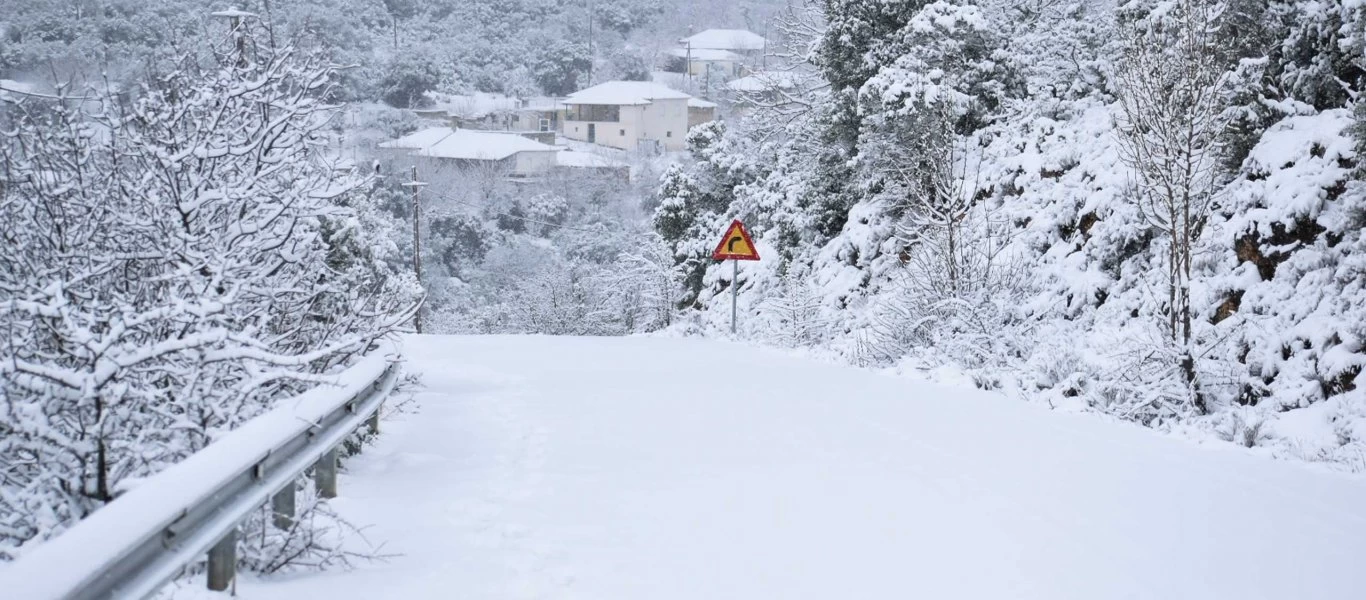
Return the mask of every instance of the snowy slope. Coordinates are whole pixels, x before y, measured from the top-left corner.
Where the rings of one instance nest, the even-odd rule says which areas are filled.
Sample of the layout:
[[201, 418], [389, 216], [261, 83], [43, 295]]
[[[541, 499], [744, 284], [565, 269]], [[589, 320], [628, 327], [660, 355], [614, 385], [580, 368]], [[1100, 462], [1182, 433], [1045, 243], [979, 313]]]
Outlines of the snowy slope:
[[722, 342], [652, 338], [422, 337], [409, 340], [405, 353], [426, 380], [419, 413], [389, 424], [379, 446], [352, 461], [336, 506], [397, 558], [351, 571], [242, 583], [243, 598], [579, 598], [590, 599], [849, 598], [1084, 599], [1276, 598], [1355, 599], [1366, 597], [1366, 479], [1252, 456], [1230, 445], [1196, 445], [1131, 426], [1061, 413], [971, 390], [947, 388]]

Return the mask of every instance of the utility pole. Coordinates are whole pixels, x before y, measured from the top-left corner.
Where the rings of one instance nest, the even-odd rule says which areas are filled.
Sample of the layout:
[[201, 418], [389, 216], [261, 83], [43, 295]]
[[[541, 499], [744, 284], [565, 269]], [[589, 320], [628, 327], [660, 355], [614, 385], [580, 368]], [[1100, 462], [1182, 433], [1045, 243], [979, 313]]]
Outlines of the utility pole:
[[212, 17], [227, 19], [229, 23], [230, 33], [234, 38], [239, 68], [247, 65], [246, 46], [246, 40], [242, 26], [244, 18], [256, 17], [256, 13], [245, 12], [234, 7], [227, 10], [209, 13]]
[[[422, 285], [422, 262], [420, 233], [421, 209], [419, 194], [420, 189], [427, 184], [418, 180], [418, 167], [414, 164], [411, 171], [412, 180], [401, 185], [411, 188], [411, 195], [413, 218], [413, 266], [416, 278], [420, 286]], [[415, 331], [420, 334], [422, 330], [421, 308], [419, 308], [414, 317]]]
[[686, 43], [685, 60], [685, 72], [687, 92], [693, 94], [692, 61], [692, 44], [691, 39], [694, 29], [692, 25], [688, 25], [688, 38], [685, 38]]
[[687, 76], [687, 84], [688, 92], [690, 93], [694, 92], [692, 71], [693, 65], [691, 47], [692, 43], [690, 39], [686, 46], [685, 69], [685, 73]]
[[595, 4], [594, 0], [588, 0], [588, 51], [589, 57], [588, 78], [587, 85], [591, 85], [593, 81], [594, 60], [593, 45], [595, 8]]

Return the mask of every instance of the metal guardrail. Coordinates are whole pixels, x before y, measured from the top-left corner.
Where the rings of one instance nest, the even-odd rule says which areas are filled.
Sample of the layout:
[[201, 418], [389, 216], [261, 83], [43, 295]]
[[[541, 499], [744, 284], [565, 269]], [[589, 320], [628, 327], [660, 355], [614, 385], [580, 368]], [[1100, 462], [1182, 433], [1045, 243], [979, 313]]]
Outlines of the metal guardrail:
[[63, 533], [20, 556], [16, 562], [0, 568], [0, 596], [8, 600], [28, 600], [142, 598], [151, 595], [199, 557], [207, 552], [209, 589], [226, 590], [235, 578], [237, 528], [249, 513], [271, 499], [276, 527], [289, 528], [294, 517], [294, 484], [311, 466], [320, 496], [335, 497], [337, 449], [356, 429], [367, 425], [378, 432], [379, 409], [396, 384], [400, 372], [396, 357], [387, 350], [376, 352], [339, 376], [340, 387], [323, 386], [279, 403], [276, 408], [248, 422], [183, 461], [151, 477]]

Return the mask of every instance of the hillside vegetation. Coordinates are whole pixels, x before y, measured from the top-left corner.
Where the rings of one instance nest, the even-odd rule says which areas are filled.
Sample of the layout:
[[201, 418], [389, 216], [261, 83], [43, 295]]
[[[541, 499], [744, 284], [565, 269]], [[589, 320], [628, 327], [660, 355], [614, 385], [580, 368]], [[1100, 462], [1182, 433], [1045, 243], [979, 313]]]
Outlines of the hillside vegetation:
[[861, 363], [968, 376], [980, 387], [1004, 389], [1052, 406], [1100, 412], [1161, 429], [1220, 439], [1358, 470], [1366, 467], [1366, 391], [1360, 386], [1366, 323], [1366, 194], [1359, 167], [1363, 13], [1356, 2], [1140, 1], [1122, 2], [825, 0], [794, 8], [781, 17], [787, 64], [800, 86], [762, 99], [748, 120], [695, 130], [690, 140], [697, 163], [664, 174], [654, 224], [672, 250], [686, 287], [679, 300], [694, 331], [717, 331], [729, 324], [730, 267], [709, 260], [712, 238], [734, 217], [749, 223], [767, 260], [741, 268], [739, 297], [744, 335], [786, 345], [827, 348]]

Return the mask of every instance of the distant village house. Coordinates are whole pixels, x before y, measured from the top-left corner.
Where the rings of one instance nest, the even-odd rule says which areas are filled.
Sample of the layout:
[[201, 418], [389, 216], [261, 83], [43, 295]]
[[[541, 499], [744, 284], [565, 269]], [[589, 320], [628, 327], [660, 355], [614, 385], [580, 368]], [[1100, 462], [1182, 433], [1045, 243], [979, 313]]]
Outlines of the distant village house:
[[681, 56], [688, 62], [686, 72], [693, 75], [704, 75], [710, 65], [715, 65], [724, 71], [726, 76], [736, 77], [744, 74], [744, 70], [758, 68], [762, 62], [767, 43], [764, 37], [747, 30], [737, 29], [708, 29], [679, 40], [679, 48], [670, 51], [670, 55], [676, 58]]
[[725, 77], [737, 77], [742, 74], [745, 60], [743, 56], [727, 50], [709, 49], [674, 48], [668, 51], [670, 58], [666, 70], [679, 73], [684, 73], [696, 77], [705, 76], [711, 73], [716, 73]]
[[[591, 151], [572, 151], [559, 146], [545, 144], [531, 138], [539, 134], [532, 132], [494, 132], [442, 127], [426, 128], [394, 140], [378, 144], [381, 154], [391, 160], [404, 161], [415, 164], [424, 172], [439, 171], [446, 169], [483, 169], [518, 178], [540, 177], [555, 171], [571, 172], [630, 181], [630, 165]], [[354, 166], [351, 162], [338, 159], [337, 163], [348, 168]]]
[[544, 132], [550, 133], [559, 130], [561, 106], [557, 98], [547, 97], [519, 98], [487, 93], [478, 93], [470, 95], [432, 95], [434, 102], [432, 106], [414, 110], [415, 114], [424, 118], [447, 121], [452, 127], [493, 131]]
[[597, 85], [572, 94], [563, 101], [567, 109], [562, 133], [567, 138], [629, 150], [681, 150], [685, 148], [685, 139], [689, 124], [689, 105], [690, 95], [653, 82], [613, 81]]
[[690, 98], [687, 103], [688, 109], [688, 128], [690, 129], [697, 125], [716, 120], [716, 114], [717, 104], [712, 102], [697, 98]]
[[414, 157], [419, 165], [429, 169], [447, 167], [501, 169], [510, 175], [523, 177], [543, 174], [557, 167], [556, 153], [561, 150], [557, 147], [541, 143], [515, 133], [479, 131], [446, 127], [435, 127], [422, 130], [395, 140], [379, 144], [379, 148], [389, 152], [391, 157], [406, 156]]

